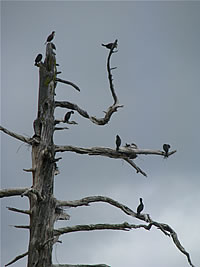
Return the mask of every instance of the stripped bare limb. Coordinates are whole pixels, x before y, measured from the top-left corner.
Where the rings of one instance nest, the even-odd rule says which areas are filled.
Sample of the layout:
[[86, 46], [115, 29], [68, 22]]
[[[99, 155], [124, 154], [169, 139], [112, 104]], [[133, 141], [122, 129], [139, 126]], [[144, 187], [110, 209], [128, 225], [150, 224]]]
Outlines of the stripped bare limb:
[[66, 121], [62, 119], [57, 119], [54, 121], [54, 125], [61, 123], [65, 123], [70, 124], [77, 125], [78, 123], [74, 121]]
[[[130, 165], [136, 169], [137, 173], [141, 173], [142, 175], [147, 176], [147, 174], [138, 167], [131, 159], [135, 159], [137, 156], [137, 154], [152, 155], [157, 155], [164, 156], [164, 151], [145, 149], [132, 149], [125, 147], [121, 147], [118, 152], [114, 149], [102, 147], [100, 147], [84, 148], [72, 146], [55, 146], [55, 152], [64, 152], [68, 151], [73, 152], [80, 154], [95, 155], [103, 156], [118, 159], [122, 159], [129, 163]], [[177, 151], [175, 150], [171, 152], [169, 152], [169, 156], [175, 153]]]
[[126, 214], [132, 217], [134, 217], [149, 223], [149, 224], [144, 227], [143, 226], [141, 226], [147, 230], [150, 230], [152, 226], [154, 226], [160, 230], [167, 236], [171, 236], [173, 241], [176, 246], [182, 253], [186, 255], [189, 264], [193, 267], [195, 267], [194, 266], [191, 261], [189, 253], [187, 252], [181, 244], [175, 231], [167, 224], [163, 223], [159, 223], [155, 221], [153, 221], [149, 214], [138, 214], [125, 205], [122, 204], [117, 201], [105, 196], [89, 196], [91, 197], [86, 197], [79, 200], [69, 201], [61, 201], [57, 200], [57, 207], [64, 207], [62, 206], [69, 207], [89, 206], [90, 203], [100, 202], [104, 202], [116, 207], [120, 209]]
[[41, 195], [39, 191], [34, 188], [30, 187], [32, 188], [29, 188], [24, 192], [21, 194], [21, 197], [25, 196], [29, 196], [31, 194], [35, 194], [37, 197], [38, 201], [43, 201], [44, 199]]
[[89, 264], [74, 264], [76, 265], [72, 264], [58, 264], [54, 265], [54, 264], [50, 266], [52, 267], [111, 267], [111, 266], [104, 264], [95, 264], [89, 265], [91, 264], [87, 265]]
[[31, 168], [29, 169], [23, 169], [23, 171], [28, 172], [33, 172], [31, 173], [35, 172], [35, 169]]
[[19, 260], [28, 255], [28, 251], [23, 254], [18, 255], [18, 256], [4, 266], [8, 266]]
[[117, 112], [117, 109], [123, 107], [123, 105], [119, 105], [119, 102], [116, 94], [114, 88], [112, 75], [111, 70], [115, 69], [116, 68], [111, 68], [110, 65], [111, 56], [114, 52], [113, 50], [117, 45], [117, 41], [116, 39], [113, 46], [110, 50], [107, 61], [107, 67], [109, 84], [112, 96], [114, 100], [114, 104], [109, 107], [105, 113], [105, 116], [102, 118], [97, 118], [94, 116], [90, 116], [85, 110], [81, 109], [78, 105], [65, 101], [56, 101], [55, 103], [56, 107], [68, 108], [69, 109], [75, 110], [83, 117], [88, 119], [95, 124], [100, 125], [104, 125], [108, 123], [111, 117], [114, 112]]
[[0, 131], [2, 131], [7, 134], [23, 142], [30, 144], [32, 144], [32, 140], [33, 139], [29, 138], [23, 136], [10, 131], [7, 129], [1, 126], [0, 127]]
[[80, 88], [76, 85], [73, 83], [69, 81], [68, 81], [58, 78], [55, 79], [56, 82], [60, 82], [66, 84], [67, 84], [73, 87], [78, 91], [80, 92]]
[[7, 209], [11, 211], [25, 214], [30, 215], [31, 214], [30, 210], [23, 210], [11, 207], [6, 207]]
[[140, 170], [142, 169], [138, 167], [131, 159], [125, 158], [123, 159], [133, 167], [135, 168], [137, 173], [140, 173], [146, 177], [147, 177], [147, 175], [144, 171]]
[[61, 130], [66, 130], [67, 129], [68, 130], [70, 128], [66, 127], [54, 127], [55, 132], [57, 129], [58, 131]]
[[0, 198], [6, 197], [17, 196], [22, 194], [29, 188], [17, 188], [13, 189], [4, 189], [0, 190]]
[[111, 70], [114, 69], [110, 67], [110, 63], [111, 55], [113, 54], [114, 50], [117, 46], [117, 40], [115, 40], [115, 42], [113, 44], [112, 48], [110, 50], [107, 61], [107, 65], [108, 77], [110, 88], [112, 95], [112, 96], [114, 100], [114, 105], [118, 103], [118, 99], [114, 89], [113, 80]]
[[28, 225], [10, 225], [10, 226], [20, 229], [30, 229], [30, 226]]
[[54, 234], [55, 236], [60, 235], [67, 233], [75, 232], [80, 231], [85, 231], [104, 230], [119, 230], [128, 231], [132, 229], [136, 229], [143, 228], [147, 230], [149, 230], [149, 226], [147, 225], [139, 224], [141, 225], [130, 224], [126, 222], [125, 222], [121, 224], [99, 224], [81, 225], [77, 225], [69, 227], [65, 227], [57, 229], [54, 230]]

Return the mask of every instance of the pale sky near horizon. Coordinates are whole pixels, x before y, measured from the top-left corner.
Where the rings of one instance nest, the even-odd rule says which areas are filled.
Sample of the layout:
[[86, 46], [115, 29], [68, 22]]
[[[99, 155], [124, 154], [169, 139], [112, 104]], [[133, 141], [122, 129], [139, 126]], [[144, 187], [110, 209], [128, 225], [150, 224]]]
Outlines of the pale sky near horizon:
[[[109, 2], [31, 1], [1, 1], [1, 125], [14, 132], [30, 137], [34, 134], [32, 124], [37, 115], [38, 69], [34, 65], [34, 59], [38, 53], [45, 54], [45, 39], [51, 31], [56, 30], [55, 40], [57, 61], [62, 72], [59, 77], [76, 83], [81, 89], [80, 93], [68, 86], [59, 84], [56, 89], [56, 100], [66, 100], [77, 104], [94, 116], [101, 117], [112, 102], [107, 80], [106, 63], [108, 51], [100, 45], [118, 39], [118, 52], [112, 56], [112, 66], [118, 66], [113, 72], [114, 86], [120, 102], [124, 107], [114, 114], [109, 124], [105, 126], [97, 126], [75, 113], [72, 118], [78, 125], [69, 125], [70, 130], [56, 132], [54, 138], [55, 144], [86, 147], [101, 146], [115, 148], [115, 135], [120, 134], [123, 144], [134, 142], [141, 148], [154, 149], [162, 149], [163, 143], [169, 143], [177, 152], [166, 160], [157, 156], [139, 156], [135, 163], [149, 175], [146, 179], [123, 161], [100, 157], [91, 157], [69, 153], [57, 154], [63, 158], [59, 163], [60, 175], [55, 177], [55, 197], [61, 200], [73, 200], [92, 195], [104, 195], [110, 197], [135, 210], [141, 196], [145, 205], [144, 213], [149, 213], [155, 221], [167, 223], [176, 231], [183, 246], [189, 253], [195, 267], [200, 267], [200, 233], [199, 229], [200, 211], [200, 170], [199, 157], [200, 143], [199, 138], [200, 130], [199, 121], [200, 107], [199, 103], [200, 95], [200, 2], [196, 1], [174, 2], [170, 1], [146, 2], [134, 1]], [[128, 232], [112, 231], [104, 231], [73, 233], [61, 236], [62, 244], [57, 244], [53, 252], [53, 263], [90, 264], [104, 263], [114, 267], [145, 267], [189, 267], [186, 256], [179, 252], [171, 240], [155, 228], [148, 232], [140, 229]], [[28, 243], [28, 232], [10, 227], [10, 225], [29, 224], [25, 215], [16, 214], [6, 209], [7, 205], [23, 209], [28, 209], [28, 199], [19, 197], [1, 199], [1, 267], [18, 255], [27, 251]], [[31, 187], [31, 174], [23, 172], [23, 168], [31, 168], [31, 148], [1, 132], [1, 188]], [[140, 223], [140, 221], [128, 217], [119, 210], [106, 204], [98, 203], [90, 206], [67, 210], [71, 217], [71, 221], [57, 222], [54, 227], [62, 227], [70, 225], [100, 223]], [[56, 108], [55, 117], [61, 119], [67, 110]], [[26, 257], [12, 266], [18, 267], [26, 266]]]

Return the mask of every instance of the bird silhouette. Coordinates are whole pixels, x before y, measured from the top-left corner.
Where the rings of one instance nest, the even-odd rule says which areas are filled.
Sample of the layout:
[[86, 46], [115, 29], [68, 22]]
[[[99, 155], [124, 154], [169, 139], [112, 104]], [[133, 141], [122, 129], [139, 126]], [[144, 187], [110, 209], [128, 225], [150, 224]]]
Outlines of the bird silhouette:
[[142, 198], [140, 198], [140, 203], [138, 207], [137, 208], [137, 215], [140, 215], [141, 211], [144, 209], [144, 205], [142, 201]]
[[119, 151], [119, 148], [121, 144], [121, 139], [118, 134], [117, 136], [116, 134], [116, 151]]
[[70, 118], [71, 114], [74, 114], [74, 111], [70, 111], [66, 113], [64, 117], [64, 122], [68, 122]]
[[55, 31], [51, 31], [53, 32], [48, 36], [46, 41], [45, 44], [52, 41], [55, 35]]
[[37, 65], [42, 59], [42, 54], [38, 54], [36, 58], [35, 59], [35, 64], [33, 65], [37, 66]]
[[165, 153], [164, 157], [168, 157], [168, 153], [170, 148], [170, 145], [168, 144], [163, 144], [163, 149]]
[[116, 48], [118, 46], [114, 43], [110, 43], [106, 44], [102, 44], [102, 46], [106, 47], [108, 49], [112, 49], [114, 46]]

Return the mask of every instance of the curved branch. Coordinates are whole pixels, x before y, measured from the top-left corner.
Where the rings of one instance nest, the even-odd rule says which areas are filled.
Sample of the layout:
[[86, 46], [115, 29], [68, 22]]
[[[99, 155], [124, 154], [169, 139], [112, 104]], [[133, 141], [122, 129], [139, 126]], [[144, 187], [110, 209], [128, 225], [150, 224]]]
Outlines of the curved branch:
[[108, 108], [109, 109], [105, 112], [105, 116], [102, 118], [97, 118], [94, 116], [90, 116], [87, 111], [86, 111], [81, 108], [76, 104], [66, 101], [55, 101], [55, 106], [58, 107], [65, 108], [73, 110], [76, 110], [79, 114], [85, 118], [89, 119], [89, 120], [95, 124], [100, 125], [104, 125], [108, 123], [111, 118], [112, 114], [115, 112], [117, 112], [117, 109], [123, 107], [123, 105], [115, 104], [114, 104]]
[[27, 188], [16, 188], [14, 189], [4, 189], [0, 190], [0, 198], [7, 197], [16, 196], [20, 195], [20, 196], [27, 190], [29, 189]]
[[30, 144], [32, 144], [32, 140], [33, 141], [31, 138], [27, 138], [23, 136], [10, 131], [7, 129], [1, 126], [0, 127], [0, 131], [2, 131], [7, 134], [23, 142]]
[[78, 91], [80, 92], [80, 88], [76, 85], [73, 83], [69, 81], [64, 80], [59, 78], [56, 78], [55, 81], [67, 84], [73, 87]]
[[[110, 50], [107, 61], [107, 67], [109, 84], [111, 93], [114, 100], [114, 104], [109, 107], [105, 113], [105, 116], [102, 118], [97, 118], [94, 116], [89, 116], [89, 115], [86, 110], [81, 109], [78, 105], [65, 101], [56, 101], [55, 103], [56, 107], [68, 108], [69, 109], [76, 110], [79, 114], [85, 118], [89, 119], [92, 123], [99, 125], [104, 125], [108, 123], [113, 113], [117, 112], [118, 108], [120, 108], [124, 106], [117, 103], [119, 102], [116, 94], [114, 88], [112, 75], [111, 71], [116, 68], [111, 68], [110, 64], [111, 56], [114, 52], [114, 48], [117, 47], [117, 40], [114, 41], [113, 46]], [[57, 79], [57, 81], [61, 81], [61, 79]]]
[[107, 66], [108, 76], [110, 87], [111, 92], [114, 100], [114, 104], [118, 103], [118, 99], [114, 89], [114, 86], [112, 81], [113, 81], [111, 70], [113, 69], [115, 68], [113, 68], [111, 69], [110, 64], [111, 55], [114, 53], [114, 50], [117, 46], [118, 39], [117, 41], [117, 38], [113, 44], [112, 48], [110, 50], [107, 61]]
[[[148, 225], [137, 226], [137, 228], [141, 228], [142, 227], [146, 229], [146, 230], [150, 230], [152, 226], [156, 227], [160, 230], [166, 235], [171, 237], [173, 241], [176, 246], [182, 253], [186, 255], [189, 264], [193, 267], [195, 267], [194, 266], [191, 261], [189, 253], [187, 252], [181, 244], [176, 233], [168, 224], [162, 223], [157, 222], [152, 220], [149, 214], [139, 214], [139, 215], [128, 207], [108, 197], [102, 196], [93, 196], [89, 197], [86, 197], [79, 200], [71, 201], [58, 201], [57, 199], [57, 206], [59, 207], [63, 206], [70, 207], [89, 206], [90, 203], [99, 202], [105, 202], [120, 209], [126, 214], [132, 217], [135, 217], [139, 219], [149, 223]], [[74, 226], [76, 227], [71, 229], [68, 228], [62, 229], [63, 233], [78, 231], [83, 231], [77, 229], [82, 229], [78, 226]], [[121, 229], [116, 227], [115, 230], [124, 230], [126, 229]], [[110, 228], [104, 228], [107, 229], [113, 229], [110, 225]], [[92, 226], [88, 228], [92, 230]], [[85, 231], [87, 230], [87, 226], [84, 230]], [[136, 229], [135, 227], [132, 228]], [[102, 228], [103, 230], [103, 225]], [[94, 229], [97, 230], [99, 229]]]

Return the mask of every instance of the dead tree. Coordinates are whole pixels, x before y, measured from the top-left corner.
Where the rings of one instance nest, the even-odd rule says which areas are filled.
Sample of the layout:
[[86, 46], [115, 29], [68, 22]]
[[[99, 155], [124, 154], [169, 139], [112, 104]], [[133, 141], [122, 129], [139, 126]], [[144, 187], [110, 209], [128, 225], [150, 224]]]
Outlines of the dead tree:
[[[106, 264], [88, 265], [54, 265], [52, 262], [52, 253], [53, 245], [59, 241], [59, 236], [72, 232], [83, 231], [106, 230], [104, 229], [129, 231], [142, 228], [149, 231], [154, 226], [165, 235], [170, 237], [178, 249], [185, 254], [190, 265], [194, 266], [191, 261], [189, 253], [185, 250], [179, 241], [176, 232], [167, 224], [158, 222], [152, 219], [150, 215], [141, 213], [139, 214], [128, 207], [111, 198], [103, 196], [90, 196], [82, 199], [71, 201], [62, 201], [55, 198], [53, 194], [54, 175], [58, 174], [57, 162], [62, 158], [56, 158], [57, 153], [66, 151], [95, 156], [102, 156], [117, 159], [122, 159], [132, 166], [140, 175], [148, 176], [140, 167], [135, 164], [134, 160], [139, 154], [146, 155], [154, 155], [165, 156], [165, 151], [141, 149], [134, 144], [129, 144], [116, 150], [111, 148], [101, 147], [84, 148], [66, 145], [62, 146], [55, 145], [53, 141], [54, 131], [66, 129], [68, 127], [59, 127], [56, 125], [63, 121], [54, 119], [54, 112], [55, 108], [63, 108], [72, 110], [84, 118], [89, 120], [93, 123], [99, 125], [105, 125], [109, 122], [113, 114], [123, 107], [119, 102], [113, 83], [111, 63], [111, 56], [116, 52], [117, 40], [108, 49], [107, 67], [109, 86], [113, 100], [113, 104], [109, 107], [102, 118], [97, 118], [88, 114], [88, 112], [80, 107], [76, 104], [65, 101], [55, 101], [55, 91], [57, 83], [63, 83], [71, 86], [78, 91], [80, 91], [79, 87], [72, 82], [61, 79], [57, 77], [58, 72], [54, 50], [55, 46], [50, 41], [46, 46], [46, 56], [44, 62], [37, 62], [40, 80], [39, 85], [39, 89], [38, 110], [37, 117], [33, 124], [34, 128], [34, 134], [32, 138], [28, 138], [16, 133], [9, 131], [0, 125], [0, 130], [9, 135], [25, 143], [29, 144], [32, 148], [32, 168], [23, 170], [32, 173], [32, 184], [31, 188], [16, 188], [0, 190], [0, 197], [25, 196], [29, 199], [30, 206], [29, 210], [22, 210], [17, 208], [7, 207], [11, 211], [26, 214], [30, 219], [29, 225], [16, 225], [15, 228], [29, 229], [29, 243], [27, 251], [11, 260], [6, 266], [10, 265], [23, 257], [28, 256], [27, 267], [34, 267], [79, 266], [91, 266], [106, 267]], [[87, 206], [96, 202], [103, 202], [119, 209], [128, 216], [134, 217], [143, 222], [142, 224], [130, 224], [126, 222], [119, 224], [106, 224], [74, 225], [74, 226], [55, 229], [54, 224], [57, 219], [69, 220], [70, 216], [63, 211], [63, 207], [68, 207], [72, 208], [80, 206]], [[67, 119], [66, 123], [71, 124], [77, 123]], [[168, 153], [168, 157], [177, 151], [175, 150]]]

